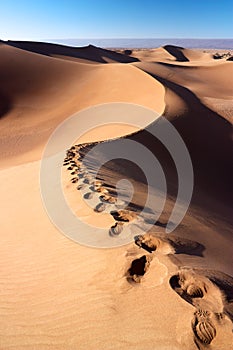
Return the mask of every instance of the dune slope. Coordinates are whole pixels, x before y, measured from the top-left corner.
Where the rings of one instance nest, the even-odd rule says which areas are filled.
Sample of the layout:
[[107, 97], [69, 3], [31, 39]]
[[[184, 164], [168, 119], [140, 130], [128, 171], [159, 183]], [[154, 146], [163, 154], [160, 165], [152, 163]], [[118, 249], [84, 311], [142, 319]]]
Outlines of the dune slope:
[[[14, 157], [15, 161], [13, 164], [19, 164], [21, 155], [27, 153], [25, 161], [39, 159], [45, 143], [51, 133], [60, 122], [80, 110], [96, 104], [121, 101], [141, 104], [153, 109], [160, 113], [164, 111], [164, 89], [162, 85], [134, 67], [126, 65], [115, 64], [107, 65], [92, 65], [61, 60], [36, 54], [2, 44], [0, 61], [1, 83], [0, 91], [1, 101], [0, 107], [1, 115], [1, 144], [2, 156], [1, 165], [4, 166], [4, 162], [10, 162], [10, 158]], [[128, 93], [122, 90], [121, 85]], [[7, 146], [10, 139], [10, 147]]]

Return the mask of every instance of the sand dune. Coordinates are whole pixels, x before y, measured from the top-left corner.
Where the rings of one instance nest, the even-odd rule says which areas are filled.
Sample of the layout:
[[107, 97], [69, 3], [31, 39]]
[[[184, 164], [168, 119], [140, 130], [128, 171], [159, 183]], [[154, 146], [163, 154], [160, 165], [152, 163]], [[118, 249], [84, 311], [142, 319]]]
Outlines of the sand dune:
[[[145, 49], [123, 50], [119, 50], [119, 53], [126, 53], [132, 57], [137, 57], [140, 61], [155, 62], [160, 62], [160, 61], [179, 65], [180, 62], [185, 67], [187, 62], [190, 66], [195, 62], [201, 64], [209, 63], [215, 60], [216, 55], [216, 51], [211, 52], [207, 52], [202, 50], [194, 50], [186, 49], [182, 47], [178, 47], [173, 45], [165, 45], [165, 46], [149, 50]], [[221, 56], [224, 52], [220, 54]]]
[[[230, 82], [229, 77], [232, 71], [232, 67], [226, 62], [214, 66], [197, 68], [198, 73], [192, 67], [188, 68], [179, 68], [168, 66], [163, 63], [161, 69], [159, 64], [143, 63], [136, 64], [137, 66], [150, 74], [163, 84], [166, 89], [166, 94], [165, 98], [166, 106], [165, 114], [182, 136], [190, 152], [196, 173], [196, 182], [203, 185], [203, 187], [217, 196], [229, 196], [228, 200], [231, 201], [231, 195], [229, 191], [230, 177], [232, 173], [232, 162], [230, 157], [232, 144], [232, 127], [228, 115], [229, 108], [231, 108], [233, 91]], [[226, 111], [222, 104], [221, 111], [216, 103], [212, 109], [211, 99], [217, 96], [226, 102]], [[205, 105], [206, 97], [208, 100], [208, 106]], [[219, 182], [220, 177], [222, 181]]]
[[7, 42], [8, 45], [32, 52], [48, 56], [64, 58], [64, 59], [68, 58], [85, 60], [89, 63], [93, 61], [94, 62], [105, 63], [109, 60], [114, 62], [125, 63], [129, 63], [137, 61], [139, 59], [122, 54], [109, 50], [96, 47], [92, 45], [89, 45], [85, 47], [81, 47], [77, 48], [73, 47], [69, 47], [62, 45], [39, 42], [10, 41]]
[[[54, 44], [10, 41], [0, 43], [0, 98], [1, 168], [0, 172], [2, 205], [1, 212], [1, 223], [0, 326], [0, 349], [58, 349], [124, 349], [193, 350], [198, 349], [229, 350], [232, 343], [233, 296], [231, 188], [232, 180], [232, 118], [232, 62], [226, 58], [215, 60], [212, 54], [195, 51], [169, 45], [151, 50], [128, 50], [117, 52], [94, 47], [72, 48]], [[128, 102], [148, 107], [171, 121], [184, 140], [190, 153], [194, 168], [194, 191], [191, 205], [182, 222], [171, 235], [165, 232], [177, 193], [177, 178], [175, 166], [165, 148], [150, 135], [156, 124], [145, 119], [142, 130], [128, 126], [103, 127], [82, 136], [76, 147], [67, 152], [62, 171], [63, 190], [73, 213], [89, 223], [104, 228], [109, 239], [116, 240], [128, 230], [135, 232], [134, 242], [114, 249], [95, 249], [73, 242], [60, 233], [48, 218], [41, 201], [39, 178], [41, 154], [49, 137], [57, 126], [72, 114], [90, 106], [109, 102]], [[168, 195], [163, 212], [146, 234], [138, 234], [138, 228], [144, 228], [153, 221], [155, 213], [149, 206], [142, 216], [141, 212], [146, 202], [147, 192], [145, 177], [136, 166], [121, 159], [116, 159], [101, 167], [97, 180], [93, 178], [93, 171], [108, 153], [110, 143], [118, 146], [122, 140], [138, 141], [153, 153], [162, 164], [168, 184]], [[117, 200], [116, 184], [123, 178], [129, 179], [134, 188], [133, 198], [125, 209]], [[100, 141], [103, 150], [88, 156], [88, 152]], [[95, 204], [94, 210], [83, 202], [83, 198]], [[156, 189], [150, 192], [155, 203], [158, 199]], [[125, 122], [134, 122], [134, 116], [129, 116]]]
[[[141, 104], [156, 110], [161, 114], [164, 109], [164, 89], [162, 85], [134, 67], [126, 65], [93, 65], [71, 62], [35, 54], [3, 44], [1, 44], [1, 64], [0, 68], [2, 85], [0, 90], [1, 102], [0, 111], [2, 111], [1, 119], [1, 143], [2, 156], [1, 165], [4, 166], [4, 162], [8, 162], [11, 157], [15, 158], [14, 164], [19, 164], [22, 153], [27, 154], [23, 161], [31, 161], [40, 158], [45, 142], [59, 122], [76, 112], [93, 104], [122, 101]], [[120, 88], [122, 85], [129, 93], [127, 94]], [[11, 138], [11, 148], [7, 141]]]
[[164, 48], [168, 53], [174, 57], [176, 61], [186, 62], [187, 61], [191, 61], [208, 60], [211, 58], [212, 58], [210, 54], [192, 50], [170, 45], [165, 45]]

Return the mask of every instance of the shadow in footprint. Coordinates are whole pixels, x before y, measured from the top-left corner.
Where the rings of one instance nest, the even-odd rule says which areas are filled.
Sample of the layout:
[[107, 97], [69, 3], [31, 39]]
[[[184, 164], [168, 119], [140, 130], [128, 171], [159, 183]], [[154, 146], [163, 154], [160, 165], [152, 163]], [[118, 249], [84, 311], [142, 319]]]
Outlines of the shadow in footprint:
[[141, 280], [142, 276], [144, 276], [144, 275], [148, 269], [149, 268], [150, 260], [146, 255], [144, 255], [139, 258], [132, 261], [131, 266], [128, 271], [128, 276], [127, 278], [128, 282], [134, 282], [139, 283]]

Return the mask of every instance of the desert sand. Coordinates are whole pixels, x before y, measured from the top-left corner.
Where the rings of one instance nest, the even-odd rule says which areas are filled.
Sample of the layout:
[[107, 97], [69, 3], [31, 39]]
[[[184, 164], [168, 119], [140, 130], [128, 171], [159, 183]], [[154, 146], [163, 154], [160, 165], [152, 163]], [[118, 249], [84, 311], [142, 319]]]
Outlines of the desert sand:
[[[229, 350], [232, 345], [233, 296], [232, 221], [231, 203], [232, 197], [232, 81], [233, 65], [228, 56], [214, 60], [213, 53], [170, 46], [147, 50], [107, 50], [91, 46], [80, 48], [44, 43], [1, 41], [0, 46], [0, 89], [1, 205], [0, 349], [69, 350], [116, 349], [193, 350], [198, 349]], [[181, 224], [170, 234], [165, 231], [175, 199], [177, 184], [174, 165], [162, 147], [147, 135], [154, 129], [153, 120], [144, 120], [140, 130], [130, 124], [135, 122], [134, 116], [127, 116], [126, 125], [109, 125], [85, 134], [74, 143], [78, 148], [61, 163], [61, 179], [66, 199], [74, 213], [85, 221], [104, 228], [114, 238], [122, 234], [123, 227], [135, 228], [135, 240], [124, 246], [100, 249], [79, 244], [67, 238], [51, 222], [43, 206], [40, 189], [40, 162], [46, 143], [57, 126], [73, 114], [91, 106], [112, 102], [134, 103], [149, 108], [170, 121], [182, 136], [191, 156], [194, 172], [194, 190], [191, 204]], [[136, 223], [146, 199], [147, 189], [143, 176], [137, 169], [121, 160], [112, 160], [109, 165], [100, 169], [98, 183], [92, 179], [92, 163], [84, 165], [82, 160], [97, 142], [106, 141], [117, 145], [121, 139], [138, 141], [151, 151], [163, 165], [169, 186], [165, 209], [150, 231], [137, 236]], [[124, 176], [134, 185], [134, 196], [127, 208], [122, 209], [116, 206], [115, 185]], [[76, 188], [83, 185], [87, 200], [99, 199], [96, 209], [92, 209], [83, 202], [83, 192]], [[153, 211], [144, 220], [153, 219]]]

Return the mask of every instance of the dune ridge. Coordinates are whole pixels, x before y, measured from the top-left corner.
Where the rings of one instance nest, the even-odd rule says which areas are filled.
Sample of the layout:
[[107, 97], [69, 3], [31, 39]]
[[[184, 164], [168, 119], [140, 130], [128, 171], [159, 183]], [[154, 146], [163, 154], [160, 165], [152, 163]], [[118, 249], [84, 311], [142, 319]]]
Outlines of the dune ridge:
[[[1, 323], [0, 349], [108, 349], [124, 348], [142, 350], [146, 348], [184, 350], [207, 349], [228, 350], [232, 343], [233, 296], [231, 188], [232, 168], [231, 156], [232, 116], [232, 62], [225, 57], [215, 60], [212, 55], [169, 45], [151, 50], [128, 50], [117, 52], [94, 47], [74, 48], [44, 43], [0, 41], [0, 64], [1, 82], [0, 86], [1, 160], [1, 196], [4, 204], [1, 210], [2, 240], [0, 258], [3, 268], [0, 275]], [[62, 171], [62, 179], [65, 196], [74, 213], [88, 222], [104, 227], [108, 236], [113, 240], [130, 230], [135, 232], [134, 242], [114, 249], [94, 249], [77, 244], [59, 233], [49, 220], [42, 206], [38, 178], [41, 155], [47, 140], [56, 126], [72, 114], [91, 105], [117, 101], [141, 104], [154, 110], [169, 120], [177, 129], [187, 145], [194, 166], [195, 184], [191, 205], [182, 222], [172, 234], [165, 233], [177, 191], [177, 181], [174, 164], [163, 146], [148, 136], [155, 126], [153, 122], [140, 131], [129, 128], [102, 128], [86, 135], [68, 150]], [[114, 160], [101, 167], [97, 179], [93, 179], [93, 171], [104, 154], [97, 155], [94, 163], [87, 153], [99, 142], [120, 143], [122, 138], [134, 140], [143, 144], [159, 159], [166, 174], [169, 195], [163, 212], [147, 234], [137, 234], [139, 226], [146, 231], [147, 225], [153, 222], [154, 212], [148, 207], [144, 216], [140, 215], [146, 201], [147, 185], [144, 177], [134, 165], [121, 160]], [[127, 207], [117, 201], [116, 184], [123, 176], [134, 185], [134, 195]], [[85, 207], [82, 199], [95, 203], [95, 210]]]

